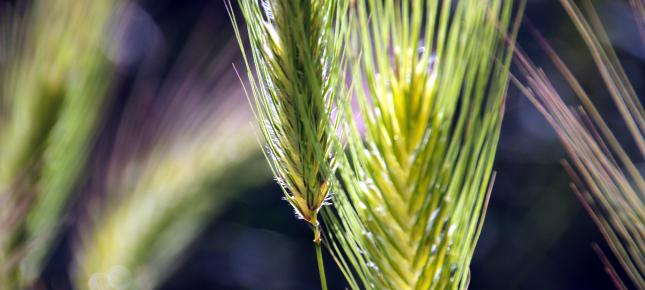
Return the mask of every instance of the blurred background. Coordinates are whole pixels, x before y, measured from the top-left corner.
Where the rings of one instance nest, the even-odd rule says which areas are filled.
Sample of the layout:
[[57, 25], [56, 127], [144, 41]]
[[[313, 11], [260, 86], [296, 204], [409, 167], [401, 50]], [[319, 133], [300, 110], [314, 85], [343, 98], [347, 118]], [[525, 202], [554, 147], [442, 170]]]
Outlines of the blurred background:
[[[554, 133], [543, 118], [517, 90], [511, 88], [495, 167], [497, 177], [487, 218], [473, 261], [470, 289], [613, 289], [611, 281], [604, 271], [603, 265], [591, 247], [594, 242], [607, 249], [601, 235], [569, 188], [569, 178], [560, 165], [564, 153]], [[159, 285], [159, 289], [220, 289], [225, 290], [262, 289], [320, 289], [310, 230], [304, 222], [296, 219], [289, 205], [281, 199], [281, 190], [261, 168], [226, 178], [235, 179], [260, 179], [231, 197], [218, 216], [207, 221], [206, 229], [188, 247], [181, 259], [173, 263], [171, 274]], [[85, 201], [92, 198], [93, 176], [104, 171], [101, 164], [110, 159], [120, 123], [125, 119], [130, 120], [126, 104], [130, 103], [128, 91], [151, 71], [161, 76], [169, 75], [175, 63], [180, 62], [189, 42], [191, 50], [207, 47], [211, 53], [224, 51], [235, 45], [232, 27], [222, 0], [140, 0], [133, 9], [133, 15], [122, 28], [122, 54], [115, 60], [117, 78], [109, 92], [112, 96], [89, 163], [88, 175], [78, 186], [72, 213], [66, 220], [61, 239], [47, 263], [40, 286], [44, 289], [70, 289], [77, 232], [89, 210]], [[609, 98], [585, 45], [559, 3], [554, 0], [529, 0], [525, 16], [551, 43], [572, 69], [619, 138], [627, 134]], [[606, 26], [627, 73], [639, 94], [643, 94], [645, 55], [627, 0], [594, 1]], [[522, 31], [518, 44], [548, 73], [556, 71], [530, 35]], [[330, 289], [343, 289], [343, 278], [327, 255], [326, 267]], [[226, 68], [221, 71], [234, 84], [238, 81], [229, 63], [239, 62], [239, 55], [234, 52], [226, 55]], [[167, 98], [153, 98], [147, 101], [154, 106], [173, 106]], [[145, 114], [134, 122], [155, 123], [154, 115]], [[565, 99], [570, 92], [564, 89], [564, 80], [555, 78], [555, 86], [562, 85], [562, 94]], [[245, 103], [244, 96], [238, 92], [235, 96]], [[259, 162], [254, 166], [263, 167], [267, 163]]]

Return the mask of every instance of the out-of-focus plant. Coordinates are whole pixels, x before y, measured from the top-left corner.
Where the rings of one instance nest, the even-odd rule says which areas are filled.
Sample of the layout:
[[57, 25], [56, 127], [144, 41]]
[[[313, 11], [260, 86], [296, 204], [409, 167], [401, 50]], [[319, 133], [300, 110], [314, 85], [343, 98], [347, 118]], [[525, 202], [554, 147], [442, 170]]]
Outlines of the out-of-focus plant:
[[[95, 199], [87, 221], [81, 223], [77, 246], [75, 250], [74, 281], [76, 289], [153, 289], [177, 266], [183, 252], [205, 226], [236, 194], [268, 177], [268, 172], [262, 164], [262, 155], [257, 145], [255, 128], [251, 125], [252, 115], [244, 99], [242, 87], [230, 65], [232, 45], [220, 51], [210, 54], [202, 50], [187, 50], [169, 76], [157, 84], [141, 81], [137, 86], [145, 90], [135, 90], [132, 102], [120, 127], [115, 147], [109, 161], [110, 166], [103, 185], [104, 197]], [[151, 86], [154, 97], [148, 100]]]
[[635, 19], [637, 23], [642, 43], [645, 45], [645, 1], [641, 0], [630, 0], [630, 4], [632, 7], [634, 14]]
[[83, 168], [110, 81], [111, 68], [102, 51], [103, 41], [117, 0], [97, 1], [79, 0], [48, 1], [44, 0], [18, 4], [18, 8], [3, 10], [0, 32], [0, 76], [0, 224], [0, 289], [18, 289], [30, 286], [39, 273], [43, 260], [55, 237], [69, 196]]
[[[588, 12], [586, 16], [572, 0], [560, 0], [584, 40], [613, 101], [621, 115], [625, 125], [631, 136], [637, 152], [630, 155], [612, 131], [592, 102], [590, 96], [552, 47], [536, 32], [536, 38], [575, 94], [582, 106], [575, 108], [568, 107], [547, 75], [523, 54], [518, 52], [517, 62], [525, 77], [525, 82], [515, 81], [524, 94], [528, 97], [555, 130], [571, 161], [562, 161], [572, 180], [571, 186], [598, 227], [625, 272], [636, 288], [645, 290], [645, 208], [643, 204], [644, 179], [636, 164], [644, 162], [645, 146], [643, 135], [645, 131], [645, 111], [611, 44], [609, 37], [590, 1], [581, 1]], [[619, 289], [627, 289], [620, 276], [603, 253], [599, 252], [607, 271]], [[643, 32], [642, 16], [645, 11], [642, 1], [632, 1], [639, 26]]]
[[356, 61], [351, 64], [357, 106], [346, 108], [348, 157], [339, 169], [343, 186], [332, 198], [336, 212], [325, 210], [325, 224], [330, 235], [330, 248], [353, 289], [465, 289], [469, 281], [469, 266], [482, 225], [491, 182], [491, 172], [498, 141], [512, 49], [504, 45], [510, 24], [514, 1], [432, 1], [358, 0], [355, 11], [356, 25], [352, 33]]
[[[245, 56], [250, 84], [249, 98], [255, 107], [254, 111], [266, 143], [266, 155], [276, 178], [283, 189], [284, 197], [293, 207], [298, 217], [305, 220], [313, 228], [322, 288], [326, 289], [320, 246], [321, 240], [318, 214], [328, 198], [331, 180], [335, 166], [336, 132], [341, 116], [332, 112], [342, 94], [345, 82], [343, 48], [348, 26], [344, 24], [349, 1], [327, 0], [307, 0], [303, 1], [281, 0], [240, 0], [239, 2], [247, 27], [252, 59]], [[244, 45], [232, 10], [231, 16], [241, 48], [244, 54]]]

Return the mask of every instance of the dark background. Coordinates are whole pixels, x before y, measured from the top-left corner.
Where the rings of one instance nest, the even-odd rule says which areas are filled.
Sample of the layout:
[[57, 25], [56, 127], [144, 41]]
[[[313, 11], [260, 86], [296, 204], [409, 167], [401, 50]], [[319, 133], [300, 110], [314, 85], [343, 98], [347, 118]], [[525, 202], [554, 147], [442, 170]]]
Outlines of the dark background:
[[[552, 130], [526, 99], [511, 88], [495, 169], [498, 173], [486, 222], [472, 265], [471, 289], [613, 289], [612, 284], [590, 244], [597, 242], [606, 250], [601, 236], [568, 187], [569, 178], [558, 163], [564, 154]], [[220, 217], [213, 221], [176, 266], [178, 270], [162, 284], [161, 289], [226, 289], [230, 290], [245, 289], [319, 289], [319, 284], [311, 233], [305, 223], [296, 219], [289, 205], [281, 199], [281, 192], [274, 182], [267, 180], [264, 186], [241, 194]], [[205, 45], [223, 45], [232, 41], [232, 29], [222, 1], [146, 0], [139, 5], [151, 18], [155, 33], [148, 30], [131, 40], [134, 61], [120, 69], [122, 91], [132, 81], [140, 58], [163, 48], [169, 59], [161, 68], [170, 66], [199, 22], [206, 25], [199, 42]], [[552, 0], [529, 0], [525, 15], [544, 35], [567, 62], [619, 136], [627, 136], [621, 128], [620, 119], [608, 96], [584, 44], [558, 1]], [[594, 1], [637, 92], [642, 92], [644, 52], [627, 1]], [[54, 289], [69, 289], [68, 267], [71, 256], [70, 226], [48, 265], [44, 275], [44, 286]], [[553, 70], [532, 37], [522, 32], [518, 41], [539, 66], [543, 66], [548, 74]], [[326, 265], [330, 289], [343, 289], [343, 279], [331, 260], [327, 258]], [[119, 95], [118, 89], [108, 123], [118, 121], [126, 97]], [[555, 83], [565, 98], [571, 94], [564, 86], [564, 81], [556, 78]], [[103, 138], [110, 137], [110, 126], [106, 126]]]

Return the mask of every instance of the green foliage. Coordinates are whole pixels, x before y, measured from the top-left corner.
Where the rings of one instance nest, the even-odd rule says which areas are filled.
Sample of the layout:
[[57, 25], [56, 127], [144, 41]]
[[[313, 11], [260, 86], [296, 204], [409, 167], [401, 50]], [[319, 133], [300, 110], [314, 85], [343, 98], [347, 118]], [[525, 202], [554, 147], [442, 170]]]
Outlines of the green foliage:
[[357, 106], [345, 108], [348, 156], [341, 162], [340, 171], [342, 187], [332, 198], [336, 212], [329, 209], [323, 213], [330, 238], [329, 247], [353, 289], [462, 289], [468, 286], [470, 261], [481, 229], [501, 123], [512, 48], [504, 45], [513, 7], [512, 1], [432, 1], [358, 0], [353, 14], [357, 20], [352, 32], [353, 56], [351, 66]]
[[103, 39], [115, 6], [115, 1], [66, 0], [62, 1], [34, 1], [24, 6], [27, 10], [26, 16], [17, 12], [6, 12], [1, 33], [2, 70], [0, 105], [0, 196], [4, 208], [0, 219], [0, 289], [14, 289], [30, 285], [38, 274], [43, 259], [54, 237], [70, 194], [81, 173], [103, 104], [107, 87], [110, 82], [110, 65], [102, 54]]

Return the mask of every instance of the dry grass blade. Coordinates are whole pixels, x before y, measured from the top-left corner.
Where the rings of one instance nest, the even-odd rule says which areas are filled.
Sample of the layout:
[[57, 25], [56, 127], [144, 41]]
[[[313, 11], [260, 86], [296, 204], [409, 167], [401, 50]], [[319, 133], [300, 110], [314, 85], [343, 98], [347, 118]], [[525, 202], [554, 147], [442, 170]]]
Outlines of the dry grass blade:
[[469, 267], [483, 220], [483, 207], [486, 203], [503, 111], [503, 97], [506, 92], [511, 49], [504, 45], [504, 38], [509, 28], [513, 5], [513, 1], [393, 1], [364, 0], [356, 1], [354, 38], [356, 61], [351, 64], [358, 108], [346, 108], [349, 156], [340, 167], [343, 187], [333, 198], [335, 211], [325, 210], [326, 224], [330, 233], [329, 246], [353, 289], [451, 289], [466, 288], [469, 280]]
[[546, 52], [572, 88], [582, 105], [579, 109], [568, 107], [564, 102], [546, 74], [538, 68], [522, 53], [518, 53], [518, 63], [526, 78], [525, 85], [515, 80], [522, 91], [535, 105], [555, 130], [564, 146], [571, 161], [565, 163], [565, 168], [572, 177], [572, 187], [599, 228], [624, 270], [637, 288], [645, 288], [645, 209], [643, 202], [644, 179], [635, 164], [643, 161], [644, 153], [643, 133], [645, 129], [645, 116], [642, 105], [628, 79], [590, 2], [583, 1], [589, 13], [588, 19], [571, 0], [561, 0], [563, 5], [581, 34], [587, 45], [612, 98], [632, 136], [638, 152], [634, 157], [629, 155], [614, 135], [592, 102], [589, 96], [563, 61], [541, 36], [536, 33], [537, 38]]

